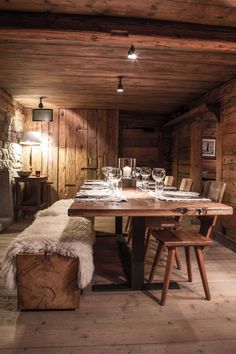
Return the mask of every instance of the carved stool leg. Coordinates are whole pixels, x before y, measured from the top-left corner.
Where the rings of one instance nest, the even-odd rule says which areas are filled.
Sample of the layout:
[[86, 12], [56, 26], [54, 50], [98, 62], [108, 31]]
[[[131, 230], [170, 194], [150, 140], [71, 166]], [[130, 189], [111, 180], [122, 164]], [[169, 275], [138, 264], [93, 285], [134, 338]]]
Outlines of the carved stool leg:
[[191, 264], [190, 251], [190, 247], [185, 247], [185, 254], [187, 267], [188, 279], [189, 282], [192, 282], [192, 269]]
[[156, 266], [160, 257], [163, 247], [163, 244], [160, 242], [159, 242], [156, 253], [153, 263], [150, 274], [149, 278], [149, 282], [151, 282], [153, 279], [154, 274]]
[[182, 268], [180, 259], [179, 254], [177, 248], [175, 254], [176, 265], [179, 270], [183, 269]]
[[200, 273], [204, 289], [205, 295], [207, 300], [211, 300], [211, 297], [208, 283], [207, 278], [204, 262], [203, 247], [195, 246], [194, 248], [197, 260]]
[[168, 248], [168, 255], [166, 267], [164, 280], [163, 287], [160, 304], [163, 306], [164, 306], [166, 301], [167, 293], [169, 286], [171, 276], [171, 272], [174, 258], [176, 251], [176, 249], [174, 248]]

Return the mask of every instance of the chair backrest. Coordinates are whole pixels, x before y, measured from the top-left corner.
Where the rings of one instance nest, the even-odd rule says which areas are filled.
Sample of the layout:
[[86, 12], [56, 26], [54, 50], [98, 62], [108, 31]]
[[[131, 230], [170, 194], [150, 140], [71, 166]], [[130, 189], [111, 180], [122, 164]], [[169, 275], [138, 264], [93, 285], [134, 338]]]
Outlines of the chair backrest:
[[[219, 202], [218, 203], [222, 202], [223, 197], [226, 185], [224, 182], [218, 181], [207, 181], [203, 192], [204, 197], [206, 197], [210, 199], [215, 202]], [[211, 236], [212, 230], [216, 223], [217, 219], [218, 216], [201, 216], [199, 217], [201, 224], [200, 229], [200, 233], [208, 238]]]
[[191, 178], [183, 178], [180, 185], [179, 190], [182, 191], [188, 192], [192, 190], [191, 189], [193, 184], [193, 182]]
[[208, 196], [211, 184], [212, 181], [206, 181], [204, 182], [203, 193], [202, 192], [203, 197], [209, 198], [208, 197]]
[[166, 176], [164, 182], [164, 186], [168, 187], [172, 187], [174, 183], [174, 176]]

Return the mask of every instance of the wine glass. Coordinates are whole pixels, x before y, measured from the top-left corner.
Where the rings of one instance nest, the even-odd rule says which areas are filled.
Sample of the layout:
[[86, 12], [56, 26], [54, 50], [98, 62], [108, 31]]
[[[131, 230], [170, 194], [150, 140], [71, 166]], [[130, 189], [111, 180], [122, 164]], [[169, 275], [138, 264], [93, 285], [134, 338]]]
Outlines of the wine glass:
[[161, 168], [154, 168], [152, 172], [152, 176], [155, 181], [155, 190], [156, 194], [161, 195], [163, 194], [164, 185], [164, 181], [166, 174], [166, 173], [165, 169]]
[[142, 167], [140, 171], [140, 173], [142, 177], [142, 188], [146, 190], [148, 189], [149, 179], [149, 178], [151, 174], [151, 168], [147, 167]]
[[109, 172], [110, 171], [114, 168], [110, 166], [104, 166], [106, 167], [102, 167], [102, 171], [104, 175], [105, 179], [106, 183], [107, 181], [108, 187], [110, 187]]
[[141, 168], [140, 167], [136, 167], [132, 170], [132, 174], [133, 178], [136, 178], [136, 180], [139, 180], [140, 176]]
[[114, 188], [115, 194], [116, 195], [117, 195], [119, 190], [118, 186], [119, 188], [119, 183], [122, 177], [122, 170], [119, 168], [113, 168], [108, 171], [108, 177], [110, 180]]

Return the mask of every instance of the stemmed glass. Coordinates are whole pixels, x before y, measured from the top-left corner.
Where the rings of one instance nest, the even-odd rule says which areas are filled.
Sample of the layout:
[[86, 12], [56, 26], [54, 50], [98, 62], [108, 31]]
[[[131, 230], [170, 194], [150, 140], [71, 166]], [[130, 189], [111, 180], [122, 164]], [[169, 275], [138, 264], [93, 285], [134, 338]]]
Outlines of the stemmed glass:
[[162, 195], [163, 193], [164, 185], [164, 181], [166, 174], [166, 173], [165, 169], [161, 168], [154, 168], [152, 172], [152, 176], [155, 181], [155, 191], [157, 195]]
[[114, 187], [115, 195], [117, 195], [118, 197], [119, 191], [119, 183], [122, 177], [122, 170], [119, 168], [112, 168], [108, 173], [108, 178], [109, 178], [111, 182], [113, 187]]
[[109, 188], [110, 186], [109, 172], [113, 169], [113, 167], [107, 166], [104, 167], [102, 167], [102, 171], [104, 175], [105, 179], [106, 183], [107, 182]]
[[140, 171], [140, 173], [142, 177], [142, 188], [146, 190], [148, 189], [149, 182], [149, 178], [151, 174], [151, 168], [147, 167], [142, 167]]
[[133, 178], [136, 178], [136, 180], [139, 180], [140, 176], [141, 168], [140, 167], [136, 167], [132, 170], [132, 174]]

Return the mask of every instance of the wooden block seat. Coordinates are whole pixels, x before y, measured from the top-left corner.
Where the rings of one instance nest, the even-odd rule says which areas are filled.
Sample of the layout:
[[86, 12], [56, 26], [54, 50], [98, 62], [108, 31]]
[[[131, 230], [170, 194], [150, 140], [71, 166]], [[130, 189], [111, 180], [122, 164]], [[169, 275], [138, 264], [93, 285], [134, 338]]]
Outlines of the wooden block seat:
[[17, 282], [17, 294], [18, 308], [21, 310], [39, 310], [74, 309], [79, 308], [80, 298], [80, 290], [77, 279], [78, 278], [79, 260], [80, 259], [47, 253], [41, 253], [35, 254], [21, 253], [16, 256]]
[[[91, 221], [84, 218], [74, 217], [68, 217], [67, 211], [71, 203], [68, 201], [64, 202], [58, 201], [60, 208], [51, 207], [37, 214], [35, 221], [12, 241], [8, 248], [4, 259], [1, 273], [9, 289], [18, 288], [18, 302], [21, 309], [54, 309], [77, 308], [79, 300], [75, 302], [73, 294], [78, 294], [80, 289], [85, 288], [91, 281], [94, 269], [93, 260], [93, 253], [92, 249], [95, 237], [95, 233]], [[47, 301], [46, 306], [42, 296], [42, 288], [45, 289], [45, 297], [50, 298], [55, 288], [58, 293], [55, 296], [53, 301]], [[48, 286], [48, 284], [54, 284], [53, 289]], [[73, 285], [68, 283], [73, 280]], [[22, 291], [27, 291], [23, 296]], [[74, 280], [76, 280], [77, 288], [76, 288]], [[67, 273], [69, 268], [71, 274]], [[26, 302], [28, 297], [29, 303]]]

